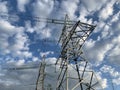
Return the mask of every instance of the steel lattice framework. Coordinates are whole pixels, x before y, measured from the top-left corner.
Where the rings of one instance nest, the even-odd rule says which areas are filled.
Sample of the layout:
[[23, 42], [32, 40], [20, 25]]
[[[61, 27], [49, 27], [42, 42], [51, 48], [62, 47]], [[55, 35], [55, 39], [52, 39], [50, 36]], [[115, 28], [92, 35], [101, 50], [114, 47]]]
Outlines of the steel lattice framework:
[[[70, 21], [67, 15], [66, 14], [63, 30], [62, 28], [62, 33], [60, 37], [59, 42], [61, 45], [61, 52], [60, 57], [57, 61], [56, 64], [60, 63], [60, 72], [58, 78], [58, 82], [56, 90], [95, 90], [94, 87], [97, 83], [98, 85], [98, 81], [94, 81], [92, 80], [96, 77], [95, 76], [93, 71], [89, 71], [86, 70], [88, 63], [82, 56], [82, 52], [81, 48], [86, 40], [93, 31], [94, 30], [96, 26], [94, 25], [92, 25], [78, 21], [73, 24], [74, 23], [68, 22]], [[69, 67], [71, 63], [75, 65], [74, 70], [76, 70], [72, 73], [75, 73], [76, 76], [74, 77], [69, 76]], [[73, 82], [78, 82], [73, 86], [69, 85], [69, 81], [71, 81], [71, 78]], [[84, 81], [86, 76], [86, 71], [89, 77], [88, 82], [86, 82]], [[80, 62], [81, 64], [83, 69], [81, 71], [80, 68]], [[88, 73], [89, 72], [89, 75]]]

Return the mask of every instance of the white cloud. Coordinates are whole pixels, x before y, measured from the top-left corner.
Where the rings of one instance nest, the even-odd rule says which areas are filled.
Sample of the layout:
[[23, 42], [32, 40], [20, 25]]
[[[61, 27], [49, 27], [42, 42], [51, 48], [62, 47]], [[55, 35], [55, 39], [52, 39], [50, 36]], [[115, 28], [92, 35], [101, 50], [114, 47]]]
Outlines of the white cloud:
[[34, 28], [32, 28], [31, 23], [30, 21], [26, 21], [25, 24], [26, 31], [32, 33], [34, 32]]
[[[89, 20], [90, 19], [87, 20], [86, 16], [93, 15], [95, 12], [100, 11], [101, 11], [101, 9], [107, 2], [108, 4], [107, 0], [99, 0], [101, 1], [95, 0], [89, 0], [89, 4], [87, 0], [81, 0], [80, 3], [81, 4], [77, 7], [79, 7], [78, 11], [79, 9], [79, 14], [80, 14], [78, 19], [82, 21], [83, 22], [90, 23], [88, 22]], [[90, 25], [92, 21], [93, 24], [93, 20], [91, 18]], [[94, 22], [95, 24], [97, 23], [95, 22]]]
[[9, 22], [4, 20], [0, 20], [0, 23], [1, 27], [0, 28], [1, 32], [8, 34], [10, 34], [8, 35], [15, 33], [13, 32], [17, 32], [13, 29], [15, 29], [15, 27], [9, 23]]
[[[77, 5], [78, 7], [79, 0], [73, 0], [75, 1], [71, 0], [66, 0], [68, 1], [62, 1], [61, 5], [61, 9], [62, 9], [61, 13], [66, 14], [68, 14], [71, 19], [74, 19], [76, 17], [75, 12], [77, 9]], [[68, 4], [70, 7], [68, 9]]]
[[94, 61], [95, 66], [96, 65], [99, 65], [104, 59], [106, 55], [107, 52], [108, 54], [108, 51], [114, 46], [112, 44], [106, 41], [95, 41], [97, 42], [93, 41], [92, 42], [93, 43], [95, 43], [91, 46], [88, 45], [92, 45], [91, 44], [91, 39], [87, 41], [86, 41], [85, 45], [84, 50], [85, 55], [87, 55], [88, 60], [93, 61]]
[[[85, 55], [87, 55], [88, 60], [95, 61], [96, 61], [96, 63], [100, 64], [101, 61], [101, 64], [103, 60], [104, 61], [106, 59], [110, 62], [118, 64], [120, 63], [119, 61], [120, 55], [119, 57], [120, 48], [120, 44], [119, 39], [120, 41], [120, 37], [119, 33], [120, 34], [118, 27], [117, 28], [113, 28], [113, 30], [110, 26], [106, 26], [106, 24], [104, 28], [101, 33], [101, 34], [97, 40], [91, 40], [91, 39], [87, 41], [86, 41], [84, 49], [85, 49]], [[118, 35], [116, 35], [117, 33]]]
[[8, 11], [7, 2], [5, 0], [4, 2], [0, 2], [0, 12], [2, 13], [6, 12], [4, 13], [8, 13]]
[[102, 33], [101, 38], [105, 38], [110, 37], [110, 28], [107, 24], [106, 26], [105, 24], [104, 29], [101, 33], [101, 35]]
[[120, 10], [117, 14], [113, 15], [111, 22], [112, 23], [113, 23], [119, 20], [120, 14]]
[[24, 59], [20, 59], [15, 61], [14, 59], [10, 58], [11, 59], [7, 61], [7, 65], [9, 66], [3, 66], [8, 68], [15, 67], [19, 67], [25, 64], [25, 60]]
[[111, 80], [114, 84], [119, 85], [120, 85], [119, 80], [120, 82], [120, 72], [118, 71], [113, 67], [108, 65], [104, 65], [104, 66], [100, 68], [100, 71], [104, 73], [108, 73], [110, 76], [109, 77], [111, 78], [110, 82]]
[[95, 44], [95, 41], [91, 39], [89, 40], [85, 43], [87, 45], [84, 45], [88, 48], [92, 48]]
[[87, 22], [87, 19], [84, 17], [87, 16], [89, 13], [85, 7], [81, 4], [79, 9], [79, 13], [80, 15], [78, 19], [82, 21], [83, 22]]
[[38, 31], [37, 32], [42, 35], [39, 37], [42, 39], [43, 38], [47, 38], [51, 37], [51, 29], [49, 28], [43, 28], [42, 30]]
[[0, 49], [0, 53], [1, 55], [5, 55], [10, 54], [15, 57], [17, 56], [18, 58], [18, 56], [21, 57], [30, 57], [32, 54], [29, 52], [27, 51], [29, 50], [28, 45], [28, 38], [24, 33], [24, 27], [18, 27], [13, 25], [9, 22], [1, 19], [0, 22], [0, 33], [1, 31], [0, 36], [0, 44], [1, 48]]
[[105, 25], [107, 24], [103, 21], [99, 21], [97, 24], [97, 25], [93, 33], [97, 33], [102, 31], [100, 30], [103, 30]]
[[23, 12], [27, 11], [26, 10], [25, 6], [31, 1], [29, 0], [17, 0], [17, 6], [19, 10], [19, 11]]
[[47, 55], [54, 54], [54, 52], [52, 51], [49, 51], [45, 52], [40, 52], [40, 56], [43, 57], [44, 55], [47, 56]]
[[49, 0], [36, 0], [33, 4], [33, 8], [34, 8], [33, 12], [35, 16], [45, 17], [49, 17], [48, 16], [51, 12], [53, 9], [54, 2]]
[[19, 84], [19, 81], [18, 83], [16, 79], [15, 81], [11, 79], [6, 80], [4, 81], [5, 80], [0, 80], [0, 84], [3, 83], [4, 83], [5, 86], [8, 87], [11, 85], [14, 85], [16, 81], [16, 85], [17, 84]]
[[120, 53], [120, 44], [119, 39], [120, 41], [120, 36], [116, 37], [114, 40], [116, 41], [117, 39], [117, 43], [115, 43], [114, 41], [112, 42], [117, 45], [114, 45], [114, 48], [110, 51], [113, 52], [108, 54], [108, 58], [110, 61], [116, 63], [114, 64], [119, 64], [120, 63], [119, 59], [120, 59], [119, 51]]
[[39, 60], [39, 58], [37, 57], [32, 57], [32, 60], [35, 62]]
[[96, 72], [97, 79], [99, 80], [100, 84], [102, 87], [102, 88], [106, 88], [107, 86], [107, 79], [106, 78], [102, 78], [101, 76], [101, 72]]
[[25, 60], [19, 60], [16, 65], [19, 66], [23, 65], [25, 62]]
[[[94, 37], [94, 34], [98, 34], [97, 39], [95, 36], [95, 39], [93, 38], [95, 40], [91, 40], [91, 39], [87, 41], [86, 40], [85, 46], [86, 46], [85, 48], [87, 49], [85, 49], [87, 53], [86, 55], [88, 55], [88, 59], [95, 60], [96, 60], [96, 63], [97, 61], [99, 65], [101, 63], [99, 62], [100, 60], [102, 64], [102, 60], [103, 61], [106, 59], [111, 62], [114, 63], [120, 63], [119, 60], [120, 57], [119, 56], [118, 52], [120, 51], [119, 44], [119, 38], [120, 32], [119, 28], [120, 30], [119, 19], [120, 15], [119, 14], [119, 10], [116, 14], [112, 15], [113, 13], [113, 6], [115, 2], [116, 1], [112, 1], [109, 3], [107, 3], [105, 7], [107, 7], [100, 10], [106, 9], [109, 12], [109, 8], [111, 8], [110, 10], [112, 9], [112, 12], [110, 13], [105, 12], [101, 15], [106, 14], [108, 15], [107, 16], [106, 18], [105, 16], [105, 19], [100, 19], [104, 17], [99, 17], [99, 21], [96, 28], [93, 33], [93, 35]], [[107, 22], [103, 21], [108, 18], [110, 17], [111, 15], [111, 20], [110, 18]]]
[[116, 84], [116, 85], [120, 85], [120, 77], [116, 79], [111, 80], [113, 81], [112, 82]]
[[89, 0], [89, 4], [87, 0], [83, 0], [81, 1], [88, 11], [93, 12], [91, 11], [96, 11], [100, 9], [101, 9], [101, 7], [108, 1], [106, 0], [99, 0], [101, 1], [95, 0]]
[[109, 73], [112, 77], [117, 78], [115, 77], [120, 77], [120, 73], [119, 72], [114, 69], [116, 68], [112, 68], [114, 67], [108, 65], [104, 65], [104, 66], [100, 68], [101, 71], [105, 73]]
[[[32, 15], [33, 13], [33, 16], [37, 17], [44, 18], [43, 21], [45, 21], [45, 18], [49, 18], [48, 17], [51, 13], [53, 9], [54, 5], [54, 4], [53, 0], [52, 1], [48, 0], [37, 0], [33, 3], [32, 4], [33, 10]], [[44, 39], [42, 38], [47, 38], [51, 37], [51, 29], [46, 27], [46, 22], [38, 22], [37, 24], [37, 21], [34, 27], [31, 27], [31, 23], [30, 22], [26, 22], [27, 31], [31, 32], [31, 33], [35, 31], [38, 35], [40, 37], [36, 37], [38, 38], [42, 39], [40, 38]]]
[[[1, 90], [13, 90], [17, 88], [17, 90], [22, 90], [20, 89], [25, 90], [34, 90], [35, 89], [35, 85], [34, 85], [36, 81], [37, 77], [37, 74], [33, 74], [33, 73], [37, 73], [38, 72], [38, 68], [37, 70], [33, 69], [35, 70], [30, 69], [32, 70], [22, 70], [18, 71], [16, 70], [4, 72], [5, 74], [5, 76], [4, 77], [0, 77], [0, 87], [4, 89]], [[34, 86], [31, 85], [32, 83], [33, 85]]]
[[100, 12], [99, 14], [99, 18], [103, 19], [104, 20], [105, 20], [112, 15], [113, 15], [113, 10], [114, 12], [113, 8], [113, 4], [116, 2], [111, 1], [113, 2], [108, 3]]

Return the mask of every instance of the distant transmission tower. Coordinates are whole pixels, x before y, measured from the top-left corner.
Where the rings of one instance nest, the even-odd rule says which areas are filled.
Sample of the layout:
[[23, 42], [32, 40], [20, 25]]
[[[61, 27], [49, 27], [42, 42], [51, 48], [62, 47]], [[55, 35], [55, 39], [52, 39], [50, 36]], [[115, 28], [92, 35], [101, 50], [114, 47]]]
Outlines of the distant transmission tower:
[[45, 63], [46, 65], [45, 60], [45, 56], [43, 56], [43, 60], [40, 64], [39, 72], [37, 81], [36, 86], [36, 90], [44, 90], [44, 84], [45, 72]]

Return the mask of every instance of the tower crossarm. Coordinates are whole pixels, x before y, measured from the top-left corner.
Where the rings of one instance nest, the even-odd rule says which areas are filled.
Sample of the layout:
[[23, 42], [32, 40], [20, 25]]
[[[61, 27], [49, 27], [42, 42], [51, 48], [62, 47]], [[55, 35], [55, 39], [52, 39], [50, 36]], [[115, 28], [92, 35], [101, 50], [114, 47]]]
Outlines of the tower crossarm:
[[67, 37], [63, 40], [61, 48], [62, 49], [61, 52], [61, 57], [68, 56], [65, 54], [72, 54], [69, 56], [73, 55], [74, 58], [76, 54], [78, 57], [81, 53], [80, 50], [81, 52], [81, 48], [86, 40], [93, 31], [94, 30], [96, 26], [92, 25], [91, 26], [87, 24], [83, 23], [82, 24], [79, 20], [72, 28], [68, 33]]

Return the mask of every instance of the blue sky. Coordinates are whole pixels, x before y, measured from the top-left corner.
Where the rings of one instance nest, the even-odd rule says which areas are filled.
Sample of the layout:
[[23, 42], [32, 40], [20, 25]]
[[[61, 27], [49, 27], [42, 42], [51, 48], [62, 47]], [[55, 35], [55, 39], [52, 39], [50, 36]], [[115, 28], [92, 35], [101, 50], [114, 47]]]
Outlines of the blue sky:
[[[46, 56], [46, 60], [56, 60], [60, 53], [60, 46], [56, 42], [59, 38], [62, 29], [62, 25], [49, 24], [45, 22], [37, 22], [34, 17], [48, 18], [63, 19], [67, 13], [71, 20], [79, 20], [86, 23], [92, 24], [97, 26], [92, 34], [89, 38], [85, 43], [82, 49], [84, 53], [85, 58], [91, 63], [92, 67], [95, 71], [101, 82], [103, 87], [107, 90], [111, 90], [111, 80], [115, 86], [115, 90], [119, 90], [120, 86], [120, 69], [119, 71], [120, 65], [120, 23], [120, 0], [64, 0], [0, 0], [0, 90], [18, 90], [22, 88], [24, 90], [34, 90], [34, 87], [31, 86], [27, 87], [23, 87], [19, 86], [25, 84], [23, 85], [35, 84], [36, 78], [38, 73], [38, 69], [29, 71], [30, 70], [20, 71], [8, 71], [1, 68], [6, 67], [18, 67], [22, 65], [38, 65], [41, 59], [41, 56], [45, 54]], [[34, 75], [31, 73], [33, 71]], [[14, 85], [18, 85], [17, 87]]]

